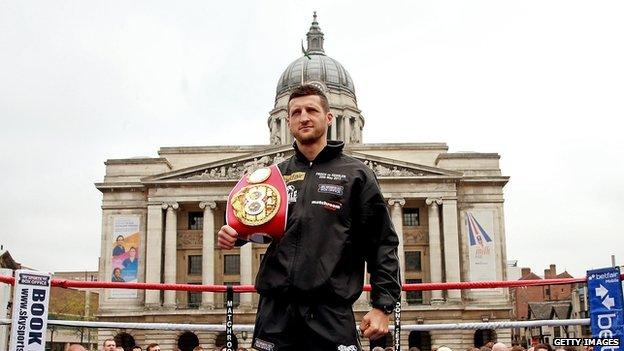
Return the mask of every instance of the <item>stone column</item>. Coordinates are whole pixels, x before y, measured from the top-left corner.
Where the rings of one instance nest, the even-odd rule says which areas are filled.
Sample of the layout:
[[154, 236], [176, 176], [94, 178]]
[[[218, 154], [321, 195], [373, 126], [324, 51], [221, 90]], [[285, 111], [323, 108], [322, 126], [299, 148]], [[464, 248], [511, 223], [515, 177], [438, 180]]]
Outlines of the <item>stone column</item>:
[[[442, 259], [441, 254], [442, 250], [441, 245], [440, 228], [439, 207], [442, 203], [442, 200], [438, 198], [428, 198], [425, 203], [429, 206], [428, 213], [429, 241], [430, 273], [431, 283], [437, 283], [442, 282]], [[441, 290], [433, 290], [431, 293], [431, 304], [441, 303], [443, 299]]]
[[284, 115], [284, 117], [280, 117], [280, 137], [282, 141], [282, 144], [289, 144], [288, 139], [289, 130], [288, 127], [287, 123], [287, 119]]
[[[251, 242], [250, 242], [240, 247], [240, 285], [249, 285], [253, 284], [252, 262], [253, 256], [253, 247]], [[240, 308], [252, 308], [252, 299], [253, 295], [249, 293], [241, 293], [240, 298]]]
[[[171, 202], [162, 204], [163, 209], [166, 209], [165, 229], [165, 233], [164, 284], [172, 284], [176, 283], [176, 277], [177, 269], [176, 265], [177, 261], [177, 214], [176, 212], [179, 207], [178, 202]], [[176, 308], [176, 291], [166, 290], [164, 293], [164, 301], [163, 306], [169, 308]]]
[[[215, 250], [214, 233], [215, 229], [214, 222], [214, 210], [216, 207], [216, 202], [212, 201], [208, 201], [204, 202], [200, 202], [199, 207], [204, 210], [203, 216], [202, 259], [202, 285], [214, 285], [214, 260]], [[203, 292], [202, 297], [201, 308], [214, 309], [214, 293], [210, 292]]]
[[331, 125], [330, 126], [330, 139], [333, 140], [337, 140], [336, 129], [336, 127], [337, 121], [335, 117], [334, 118]]
[[350, 137], [351, 133], [351, 119], [349, 116], [345, 115], [343, 117], [343, 121], [344, 135], [343, 139], [345, 143], [351, 143]]
[[[443, 199], [443, 225], [444, 245], [445, 273], [447, 282], [456, 282], [460, 281], [460, 267], [459, 242], [457, 208], [457, 199]], [[461, 301], [461, 290], [448, 290], [447, 292], [448, 300], [457, 302]]]
[[[388, 199], [388, 202], [391, 207], [390, 211], [391, 213], [391, 217], [394, 227], [399, 239], [398, 251], [398, 255], [400, 267], [401, 284], [405, 284], [405, 256], [404, 249], [403, 226], [403, 221], [402, 206], [406, 205], [405, 199], [399, 198]], [[402, 291], [401, 296], [401, 303], [404, 304], [406, 303], [406, 295], [405, 291]]]
[[[161, 283], [162, 249], [162, 221], [163, 217], [161, 204], [148, 205], [146, 244], [146, 256], [144, 260], [145, 270], [145, 282], [150, 283]], [[158, 290], [145, 290], [145, 306], [149, 308], [160, 307], [160, 296], [161, 292]]]

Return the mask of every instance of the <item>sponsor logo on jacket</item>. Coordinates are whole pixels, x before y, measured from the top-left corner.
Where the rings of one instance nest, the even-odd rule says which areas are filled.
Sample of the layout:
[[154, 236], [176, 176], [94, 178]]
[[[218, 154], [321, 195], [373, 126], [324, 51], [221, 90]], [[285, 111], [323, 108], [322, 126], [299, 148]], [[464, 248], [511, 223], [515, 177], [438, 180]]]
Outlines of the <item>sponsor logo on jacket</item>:
[[340, 185], [328, 184], [318, 184], [318, 192], [321, 193], [337, 195], [342, 196], [344, 192], [344, 187]]

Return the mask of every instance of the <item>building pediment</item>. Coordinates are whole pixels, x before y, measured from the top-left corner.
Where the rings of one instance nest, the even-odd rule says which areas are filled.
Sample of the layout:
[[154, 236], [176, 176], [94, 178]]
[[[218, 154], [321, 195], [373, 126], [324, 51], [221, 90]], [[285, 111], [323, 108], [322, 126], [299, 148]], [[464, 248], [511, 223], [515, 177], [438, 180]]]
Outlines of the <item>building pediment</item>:
[[[231, 181], [237, 181], [245, 174], [259, 168], [279, 163], [293, 155], [294, 151], [290, 145], [275, 147], [268, 147], [263, 151], [177, 170], [143, 178], [142, 182], [148, 184], [163, 183]], [[351, 151], [347, 149], [344, 153], [361, 161], [375, 172], [376, 176], [381, 179], [388, 178], [459, 178], [462, 174], [458, 172], [427, 166]]]

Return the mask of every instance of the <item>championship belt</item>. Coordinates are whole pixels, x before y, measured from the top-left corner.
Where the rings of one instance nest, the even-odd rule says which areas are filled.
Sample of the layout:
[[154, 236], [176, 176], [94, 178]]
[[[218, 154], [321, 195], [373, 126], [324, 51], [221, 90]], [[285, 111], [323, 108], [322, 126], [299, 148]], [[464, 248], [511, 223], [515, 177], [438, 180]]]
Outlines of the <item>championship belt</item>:
[[240, 239], [261, 243], [267, 243], [272, 240], [278, 240], [283, 236], [287, 221], [288, 200], [286, 186], [279, 168], [275, 165], [258, 169], [242, 177], [230, 193], [228, 199], [226, 211], [226, 223], [238, 232]]

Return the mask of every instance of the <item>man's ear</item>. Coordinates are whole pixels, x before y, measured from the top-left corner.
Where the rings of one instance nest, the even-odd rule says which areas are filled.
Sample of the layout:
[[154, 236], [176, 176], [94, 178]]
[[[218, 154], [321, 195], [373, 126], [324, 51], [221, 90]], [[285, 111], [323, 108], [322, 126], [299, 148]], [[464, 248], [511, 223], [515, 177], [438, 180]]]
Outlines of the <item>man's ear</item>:
[[330, 112], [329, 111], [326, 115], [327, 124], [330, 125], [332, 124], [334, 117], [332, 113]]

